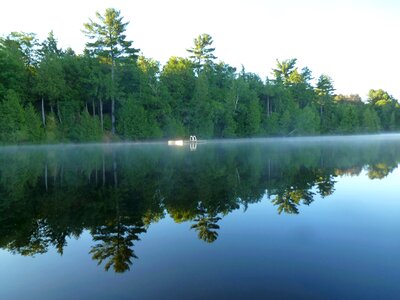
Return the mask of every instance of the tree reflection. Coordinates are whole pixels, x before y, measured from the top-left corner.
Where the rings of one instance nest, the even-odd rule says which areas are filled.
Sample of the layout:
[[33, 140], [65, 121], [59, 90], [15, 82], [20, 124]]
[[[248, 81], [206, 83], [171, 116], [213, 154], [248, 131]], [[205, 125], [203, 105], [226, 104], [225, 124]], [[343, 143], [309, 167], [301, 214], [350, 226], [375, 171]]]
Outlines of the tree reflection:
[[135, 254], [133, 248], [133, 241], [140, 241], [139, 234], [147, 232], [141, 225], [124, 225], [119, 222], [117, 222], [98, 227], [91, 232], [94, 241], [99, 243], [95, 244], [90, 251], [94, 260], [97, 260], [99, 265], [105, 261], [104, 267], [107, 272], [112, 265], [115, 272], [122, 273], [130, 269], [130, 265], [132, 265], [132, 258], [136, 259], [138, 258]]
[[77, 147], [66, 150], [58, 147], [12, 150], [3, 150], [0, 155], [0, 247], [13, 253], [28, 256], [46, 253], [50, 248], [55, 248], [61, 256], [70, 237], [79, 237], [85, 230], [93, 236], [93, 245], [90, 251], [91, 257], [106, 269], [121, 273], [129, 270], [136, 258], [135, 246], [148, 227], [162, 219], [168, 214], [175, 222], [187, 222], [202, 242], [213, 243], [218, 239], [221, 218], [233, 211], [261, 201], [266, 195], [279, 214], [298, 214], [301, 205], [310, 205], [316, 200], [333, 195], [338, 176], [359, 176], [364, 169], [371, 180], [384, 178], [397, 168], [400, 158], [400, 143], [392, 143], [374, 142], [363, 144], [334, 144], [290, 145], [275, 143], [240, 143], [234, 146], [218, 144], [200, 147], [194, 152], [168, 148], [160, 146], [120, 147]]
[[298, 207], [302, 201], [304, 204], [309, 205], [313, 201], [313, 197], [314, 193], [308, 190], [295, 190], [291, 188], [280, 191], [278, 191], [276, 196], [271, 202], [279, 208], [277, 208], [279, 215], [283, 212], [290, 214], [299, 214]]
[[218, 234], [217, 230], [221, 228], [217, 223], [221, 218], [212, 213], [208, 213], [204, 207], [200, 207], [198, 216], [193, 220], [195, 224], [191, 225], [191, 229], [195, 229], [197, 231], [199, 239], [200, 239], [208, 243], [212, 243], [218, 238]]
[[368, 177], [371, 179], [382, 179], [389, 175], [397, 166], [388, 166], [387, 164], [383, 163], [379, 163], [375, 164], [372, 164], [367, 167], [367, 169]]
[[326, 197], [334, 193], [334, 186], [336, 182], [334, 179], [334, 176], [330, 174], [317, 174], [319, 175], [316, 181], [316, 184], [318, 192], [322, 197]]

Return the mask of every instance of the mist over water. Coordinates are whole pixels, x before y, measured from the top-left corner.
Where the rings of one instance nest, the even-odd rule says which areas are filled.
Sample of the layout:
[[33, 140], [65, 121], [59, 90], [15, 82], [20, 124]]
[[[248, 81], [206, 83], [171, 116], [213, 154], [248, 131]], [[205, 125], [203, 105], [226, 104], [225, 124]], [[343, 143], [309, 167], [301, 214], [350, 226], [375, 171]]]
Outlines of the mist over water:
[[3, 266], [0, 277], [5, 286], [0, 293], [1, 298], [35, 299], [74, 298], [124, 299], [133, 297], [143, 299], [161, 298], [165, 299], [188, 298], [198, 299], [255, 297], [260, 298], [392, 298], [400, 292], [397, 282], [400, 271], [400, 240], [397, 236], [400, 226], [399, 177], [400, 135], [386, 135], [329, 137], [281, 138], [206, 141], [195, 146], [170, 147], [163, 143], [143, 143], [4, 147], [0, 149], [0, 259]]

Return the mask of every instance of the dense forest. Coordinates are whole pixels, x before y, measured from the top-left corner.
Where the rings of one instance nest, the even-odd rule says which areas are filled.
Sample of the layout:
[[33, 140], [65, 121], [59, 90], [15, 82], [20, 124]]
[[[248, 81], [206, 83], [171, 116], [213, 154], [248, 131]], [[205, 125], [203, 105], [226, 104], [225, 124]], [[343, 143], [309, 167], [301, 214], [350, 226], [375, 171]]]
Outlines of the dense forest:
[[239, 209], [245, 210], [250, 206], [261, 201], [279, 214], [300, 214], [316, 201], [322, 201], [334, 193], [336, 182], [343, 176], [367, 176], [372, 180], [378, 180], [387, 176], [397, 168], [400, 161], [400, 144], [396, 142], [371, 140], [367, 138], [357, 143], [350, 143], [336, 139], [317, 143], [311, 140], [305, 144], [279, 140], [268, 143], [238, 143], [234, 145], [218, 143], [200, 144], [196, 151], [172, 148], [162, 144], [125, 146], [115, 145], [106, 147], [99, 145], [88, 147], [70, 146], [3, 148], [0, 159], [0, 248], [22, 255], [33, 255], [42, 254], [54, 248], [62, 255], [69, 239], [80, 236], [85, 231], [90, 233], [93, 239], [90, 251], [91, 257], [106, 268], [120, 272], [128, 270], [136, 257], [134, 249], [140, 239], [146, 240], [146, 232], [150, 226], [167, 217], [191, 230], [193, 237], [212, 244], [223, 234], [224, 217]]
[[34, 33], [14, 32], [0, 39], [0, 143], [6, 144], [25, 143], [42, 143], [154, 139], [184, 137], [194, 134], [201, 138], [366, 133], [395, 131], [400, 129], [400, 107], [398, 101], [384, 90], [370, 90], [367, 101], [363, 101], [359, 95], [336, 95], [332, 79], [325, 74], [315, 78], [307, 67], [299, 69], [296, 59], [279, 60], [272, 72], [273, 77], [263, 80], [256, 74], [247, 72], [243, 66], [240, 71], [216, 58], [212, 37], [207, 34], [200, 34], [188, 50], [188, 57], [172, 57], [162, 66], [156, 61], [139, 54], [140, 50], [132, 46], [133, 42], [127, 40], [125, 33], [128, 24], [117, 10], [111, 8], [82, 26], [82, 33], [88, 38], [83, 54], [77, 54], [71, 49], [60, 49], [52, 30], [45, 41], [39, 41]]

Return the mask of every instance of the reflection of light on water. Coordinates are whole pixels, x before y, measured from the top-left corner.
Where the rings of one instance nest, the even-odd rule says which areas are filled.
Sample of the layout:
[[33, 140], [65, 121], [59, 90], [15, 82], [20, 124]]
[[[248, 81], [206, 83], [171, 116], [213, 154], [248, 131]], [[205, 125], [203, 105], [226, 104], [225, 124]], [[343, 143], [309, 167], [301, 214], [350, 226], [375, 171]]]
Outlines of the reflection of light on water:
[[184, 143], [183, 140], [169, 140], [168, 143], [168, 145], [173, 146], [183, 146]]
[[168, 143], [169, 146], [183, 146], [185, 144], [189, 144], [190, 151], [195, 151], [197, 148], [197, 140], [191, 140], [188, 142], [187, 140], [186, 142], [182, 140], [169, 140]]
[[192, 136], [191, 134], [189, 141], [179, 140], [169, 140], [168, 142], [168, 146], [177, 146], [181, 147], [184, 145], [190, 144], [189, 145], [190, 152], [191, 151], [196, 151], [197, 149], [197, 140], [196, 136]]

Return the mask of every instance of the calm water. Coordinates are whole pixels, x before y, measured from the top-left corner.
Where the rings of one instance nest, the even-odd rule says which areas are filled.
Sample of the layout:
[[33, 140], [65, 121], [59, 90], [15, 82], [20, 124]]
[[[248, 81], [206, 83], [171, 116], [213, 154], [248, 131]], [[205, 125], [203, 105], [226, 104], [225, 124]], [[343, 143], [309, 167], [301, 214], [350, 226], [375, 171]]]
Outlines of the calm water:
[[4, 148], [0, 150], [0, 299], [283, 299], [355, 299], [400, 299], [400, 194], [400, 135], [338, 138], [249, 140], [234, 142], [212, 142], [197, 145], [196, 149], [155, 144], [30, 147], [20, 148]]

